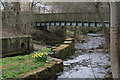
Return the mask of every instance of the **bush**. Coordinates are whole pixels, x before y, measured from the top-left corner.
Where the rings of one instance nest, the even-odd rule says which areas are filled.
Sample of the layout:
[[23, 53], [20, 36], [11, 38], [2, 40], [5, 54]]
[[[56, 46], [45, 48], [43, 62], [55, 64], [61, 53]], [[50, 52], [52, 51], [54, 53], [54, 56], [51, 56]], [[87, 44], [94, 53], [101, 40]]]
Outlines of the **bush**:
[[47, 52], [51, 52], [51, 48], [43, 48], [39, 51], [38, 52], [46, 53]]
[[79, 27], [78, 32], [77, 30], [78, 33], [86, 35], [88, 33], [96, 33], [100, 31], [102, 29], [99, 27]]

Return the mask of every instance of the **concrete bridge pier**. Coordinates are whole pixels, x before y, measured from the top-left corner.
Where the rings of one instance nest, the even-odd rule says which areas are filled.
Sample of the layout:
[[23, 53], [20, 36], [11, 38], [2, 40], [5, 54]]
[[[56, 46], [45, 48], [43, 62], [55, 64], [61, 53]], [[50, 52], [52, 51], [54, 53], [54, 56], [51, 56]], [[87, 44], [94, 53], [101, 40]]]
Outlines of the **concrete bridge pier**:
[[91, 23], [89, 22], [88, 22], [88, 23], [89, 28]]
[[82, 26], [84, 26], [84, 22], [82, 22]]
[[95, 28], [97, 26], [97, 22], [95, 20]]

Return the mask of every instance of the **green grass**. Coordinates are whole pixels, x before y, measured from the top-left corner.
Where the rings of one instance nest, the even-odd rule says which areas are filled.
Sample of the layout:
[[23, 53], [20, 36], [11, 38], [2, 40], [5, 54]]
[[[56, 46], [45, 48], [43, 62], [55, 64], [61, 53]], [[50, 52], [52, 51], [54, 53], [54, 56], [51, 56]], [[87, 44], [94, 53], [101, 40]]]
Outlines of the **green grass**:
[[[23, 62], [33, 59], [31, 56], [33, 56], [31, 55], [35, 53], [36, 52], [32, 53], [28, 55], [21, 56], [9, 57], [4, 58], [0, 59], [0, 62], [2, 62], [2, 64], [0, 64], [0, 66], [4, 66], [8, 64], [15, 64], [19, 62]], [[47, 52], [51, 52], [51, 48], [44, 48], [38, 51], [39, 52], [46, 53]]]
[[11, 66], [4, 68], [3, 67], [2, 76], [4, 78], [13, 78], [18, 76], [19, 74], [26, 73], [39, 67], [44, 67], [44, 64], [46, 63], [42, 62], [37, 62], [33, 61], [33, 62], [24, 63], [16, 65]]
[[7, 58], [0, 59], [0, 62], [2, 62], [2, 64], [0, 64], [0, 66], [4, 66], [8, 64], [15, 64], [19, 62], [23, 62], [33, 59], [32, 57], [31, 57], [33, 53], [31, 53], [31, 54], [23, 56], [10, 57], [5, 57]]
[[[3, 66], [13, 64], [20, 63], [20, 64], [8, 66], [9, 67], [2, 68], [2, 78], [12, 78], [16, 77], [20, 74], [28, 72], [35, 69], [39, 67], [44, 67], [45, 62], [37, 62], [39, 61], [28, 62], [24, 63], [24, 62], [29, 60], [33, 60], [35, 59], [31, 56], [36, 52], [32, 53], [28, 55], [21, 56], [9, 57], [4, 58], [0, 59], [0, 62], [2, 62], [2, 64], [0, 64], [0, 66]], [[51, 52], [51, 48], [44, 48], [38, 51], [42, 53]]]
[[51, 48], [43, 48], [38, 52], [46, 53], [47, 52], [51, 52]]

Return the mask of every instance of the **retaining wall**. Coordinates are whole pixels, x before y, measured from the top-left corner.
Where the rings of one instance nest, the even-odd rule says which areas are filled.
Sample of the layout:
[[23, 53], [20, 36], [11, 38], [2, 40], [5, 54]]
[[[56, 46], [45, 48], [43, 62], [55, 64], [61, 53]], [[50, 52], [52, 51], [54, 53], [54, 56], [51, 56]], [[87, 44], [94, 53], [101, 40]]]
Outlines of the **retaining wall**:
[[2, 55], [0, 57], [11, 56], [11, 55], [22, 54], [26, 54], [31, 52], [32, 50], [33, 52], [33, 48], [32, 37], [29, 35], [22, 35], [24, 36], [20, 36], [8, 37], [3, 37], [1, 38], [2, 44]]
[[57, 73], [58, 73], [62, 71], [63, 71], [63, 63], [61, 59], [52, 58], [50, 57], [51, 62], [50, 60], [50, 62], [45, 64], [45, 68], [38, 68], [27, 73], [18, 75], [17, 79], [18, 78], [21, 78], [26, 79], [27, 78], [29, 80], [29, 78], [32, 79], [33, 78], [34, 79], [38, 79], [43, 80], [45, 79], [56, 78], [57, 76], [56, 72]]

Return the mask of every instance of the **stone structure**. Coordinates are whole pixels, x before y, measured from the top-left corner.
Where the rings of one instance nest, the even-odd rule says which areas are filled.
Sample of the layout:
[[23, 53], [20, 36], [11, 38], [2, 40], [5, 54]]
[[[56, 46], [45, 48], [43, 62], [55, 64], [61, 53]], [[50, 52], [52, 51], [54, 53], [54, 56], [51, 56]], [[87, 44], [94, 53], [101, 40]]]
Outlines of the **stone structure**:
[[33, 52], [33, 48], [32, 37], [29, 35], [22, 35], [24, 36], [20, 36], [8, 37], [3, 37], [1, 38], [2, 42], [2, 56], [1, 57], [9, 56], [19, 54], [26, 54], [31, 52], [32, 50]]
[[49, 57], [50, 62], [49, 62], [44, 65], [46, 67], [42, 68], [40, 67], [27, 73], [25, 73], [18, 75], [17, 79], [18, 78], [27, 79], [36, 79], [45, 80], [43, 79], [47, 80], [46, 79], [56, 78], [57, 74], [58, 73], [62, 71], [63, 71], [63, 63], [61, 59], [58, 59]]
[[[36, 14], [34, 15], [34, 19], [35, 27], [39, 27], [41, 28], [45, 26], [86, 26], [85, 24], [87, 23], [88, 26], [94, 26], [98, 27], [96, 26], [100, 25], [100, 20], [96, 12], [81, 12], [75, 13], [76, 12], [72, 13], [50, 13], [40, 14]], [[105, 14], [104, 15], [103, 19], [105, 23], [109, 25], [110, 23], [109, 24], [110, 18], [110, 13], [108, 12], [104, 12], [101, 14]]]
[[70, 55], [74, 54], [75, 51], [74, 46], [74, 39], [72, 38], [68, 38], [64, 40], [66, 41], [62, 42], [64, 43], [62, 44], [61, 45], [57, 47], [53, 47], [52, 51], [54, 52], [52, 54], [48, 54], [51, 56], [57, 58], [63, 59], [63, 60], [70, 56]]
[[[68, 22], [72, 21], [76, 21], [80, 22], [78, 21], [87, 22], [93, 22], [98, 21], [96, 22], [100, 21], [100, 20], [97, 14], [95, 13], [97, 12], [80, 12], [76, 13], [51, 13], [41, 14], [37, 14], [33, 15], [35, 16], [35, 22], [48, 22], [53, 21], [51, 22], [60, 21], [70, 21]], [[104, 20], [103, 18], [104, 21], [109, 21], [110, 17], [109, 18], [110, 14], [109, 12], [103, 12], [105, 13], [101, 13], [104, 14], [104, 18], [103, 16]]]

